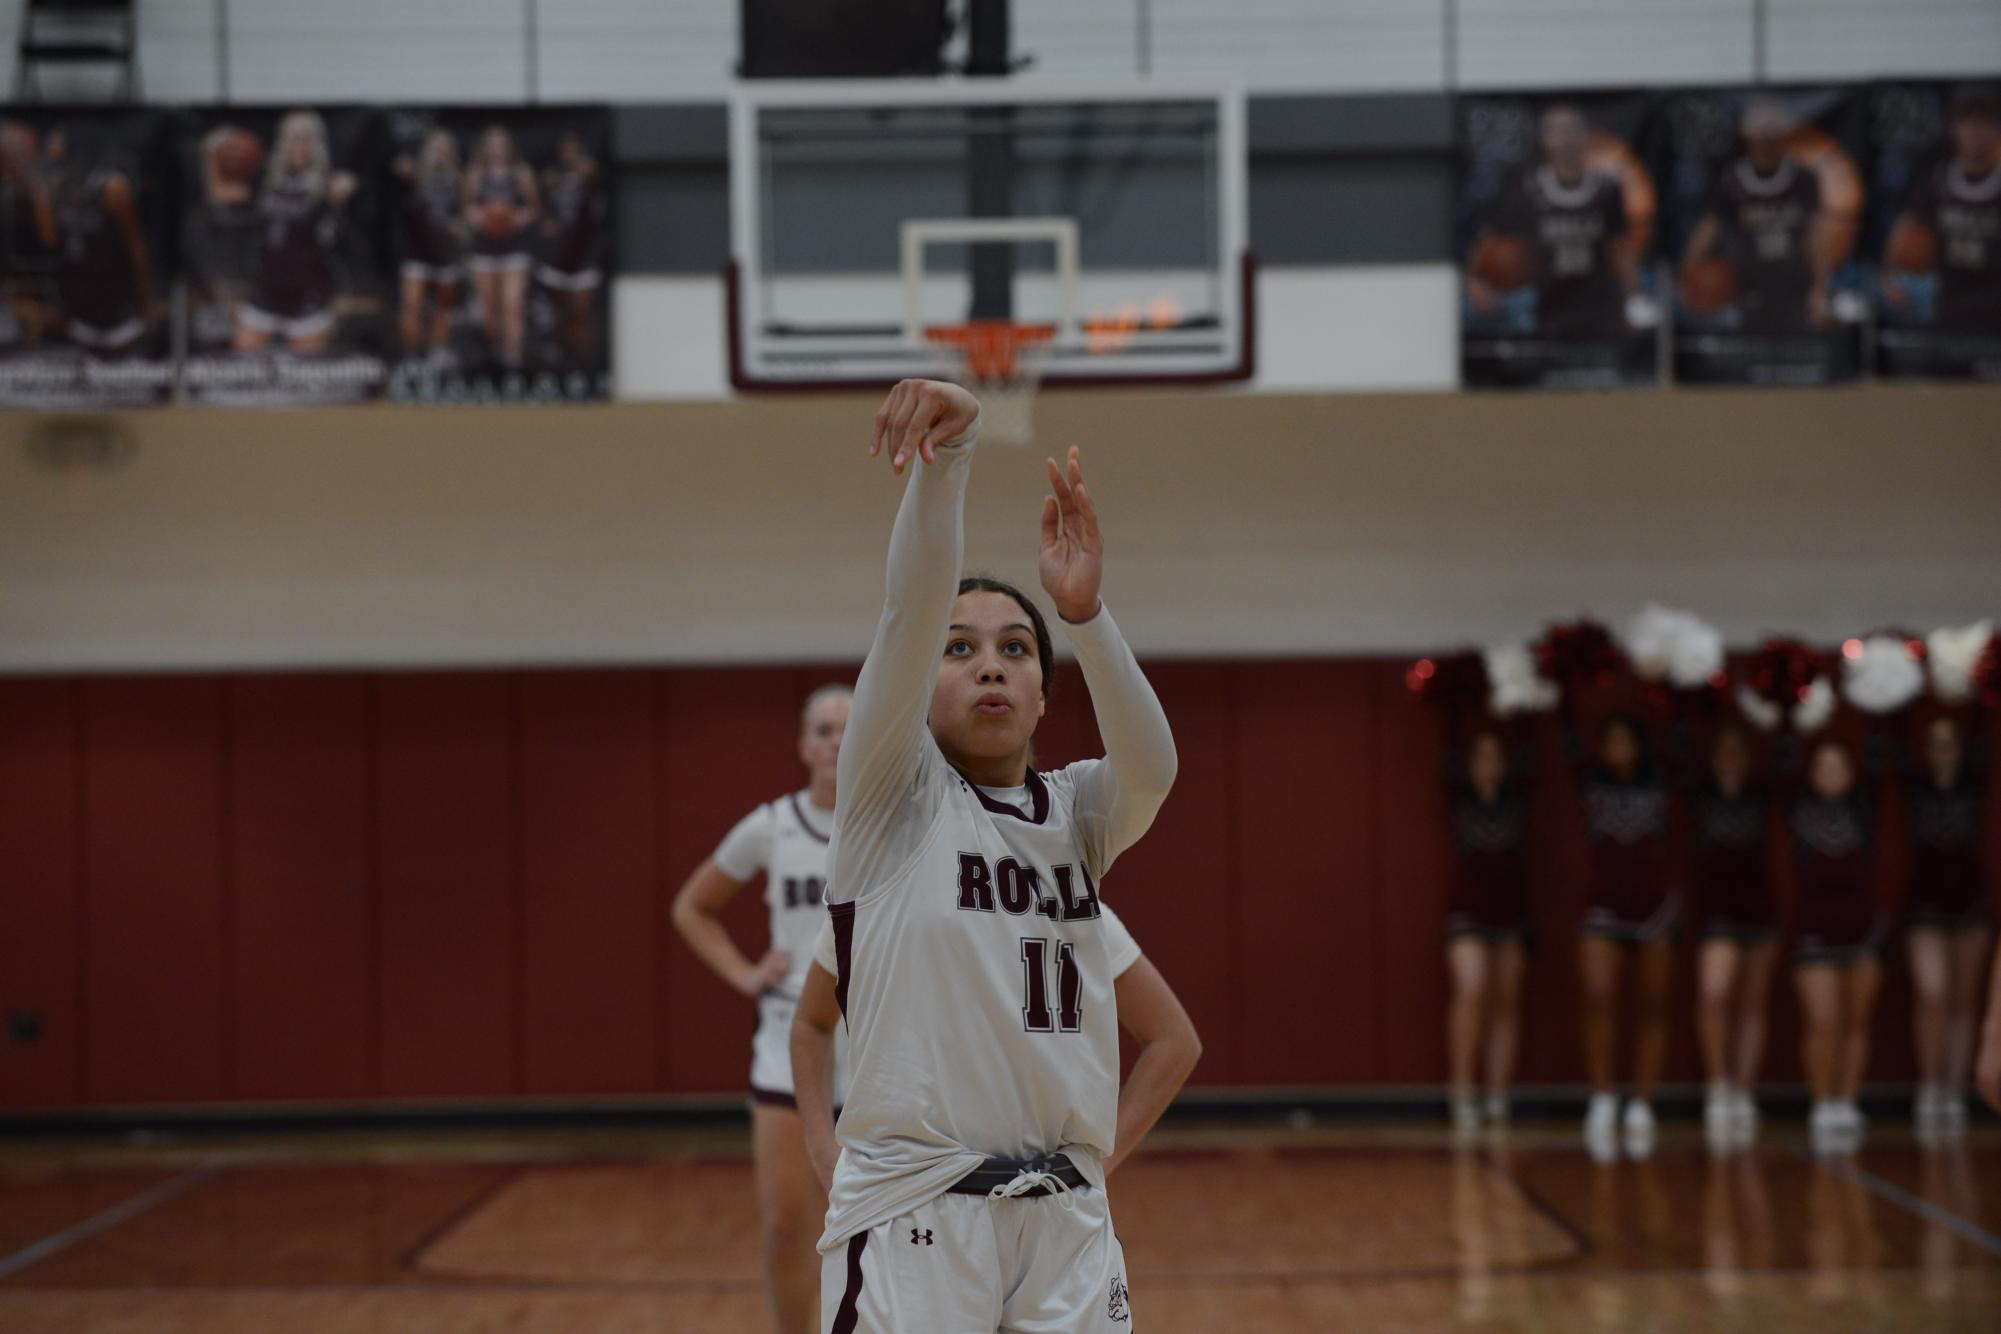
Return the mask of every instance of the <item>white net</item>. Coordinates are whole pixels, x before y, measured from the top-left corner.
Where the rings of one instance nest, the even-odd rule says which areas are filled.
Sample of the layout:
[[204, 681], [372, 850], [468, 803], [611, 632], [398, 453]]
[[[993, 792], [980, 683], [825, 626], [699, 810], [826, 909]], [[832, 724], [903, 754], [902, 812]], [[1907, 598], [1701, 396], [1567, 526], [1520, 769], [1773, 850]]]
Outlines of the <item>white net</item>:
[[931, 331], [932, 342], [955, 362], [951, 378], [971, 390], [981, 402], [981, 437], [987, 442], [1019, 446], [1033, 442], [1033, 408], [1054, 330], [1048, 326], [1029, 326], [994, 322], [951, 327]]
[[956, 378], [979, 397], [981, 405], [981, 436], [986, 442], [1018, 446], [1032, 443], [1034, 436], [1033, 407], [1040, 380], [1041, 355], [1023, 357], [1017, 365], [1017, 372], [1013, 377], [984, 379], [970, 375], [963, 366]]

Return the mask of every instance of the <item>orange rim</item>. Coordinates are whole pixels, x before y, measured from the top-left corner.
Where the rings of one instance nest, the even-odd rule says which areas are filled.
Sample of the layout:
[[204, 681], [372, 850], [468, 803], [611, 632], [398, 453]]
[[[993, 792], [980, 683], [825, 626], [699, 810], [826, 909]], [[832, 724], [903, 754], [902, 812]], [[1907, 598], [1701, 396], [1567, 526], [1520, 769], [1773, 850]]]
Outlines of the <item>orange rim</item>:
[[1013, 379], [1016, 373], [1021, 349], [1053, 341], [1057, 328], [1052, 324], [1027, 324], [1001, 320], [980, 320], [953, 325], [932, 326], [926, 329], [927, 339], [936, 344], [958, 347], [963, 353], [968, 370], [974, 378], [985, 381]]

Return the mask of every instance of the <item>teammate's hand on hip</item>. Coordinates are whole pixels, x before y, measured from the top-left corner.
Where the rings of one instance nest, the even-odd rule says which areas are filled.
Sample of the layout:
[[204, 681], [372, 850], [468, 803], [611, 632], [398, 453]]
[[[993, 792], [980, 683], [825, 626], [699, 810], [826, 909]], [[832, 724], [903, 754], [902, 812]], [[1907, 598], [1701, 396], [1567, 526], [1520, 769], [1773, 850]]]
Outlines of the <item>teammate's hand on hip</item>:
[[873, 459], [887, 446], [893, 473], [900, 475], [911, 460], [919, 457], [928, 464], [936, 461], [935, 447], [962, 437], [973, 425], [979, 414], [979, 402], [966, 389], [948, 382], [908, 378], [896, 384], [876, 415], [869, 454]]
[[791, 965], [791, 956], [783, 951], [773, 950], [768, 952], [739, 980], [738, 989], [751, 998], [757, 998], [766, 990], [781, 983], [789, 973]]
[[1099, 609], [1103, 556], [1103, 542], [1094, 503], [1085, 488], [1077, 447], [1070, 448], [1064, 468], [1051, 459], [1046, 461], [1052, 494], [1044, 499], [1039, 566], [1042, 584], [1063, 620], [1076, 624], [1092, 619]]

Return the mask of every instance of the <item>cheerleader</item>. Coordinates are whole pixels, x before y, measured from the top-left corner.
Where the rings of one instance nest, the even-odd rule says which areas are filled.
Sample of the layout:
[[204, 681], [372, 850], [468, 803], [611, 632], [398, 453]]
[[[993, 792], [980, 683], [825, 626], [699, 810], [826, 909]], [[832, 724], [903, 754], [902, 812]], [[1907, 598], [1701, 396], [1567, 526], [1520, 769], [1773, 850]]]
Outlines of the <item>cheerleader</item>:
[[1751, 747], [1743, 730], [1733, 726], [1721, 729], [1712, 741], [1707, 771], [1691, 797], [1695, 870], [1703, 905], [1698, 970], [1698, 1030], [1708, 1085], [1704, 1123], [1712, 1140], [1753, 1134], [1758, 1117], [1753, 1095], [1766, 1039], [1768, 995], [1777, 957], [1776, 917], [1767, 863], [1771, 805], [1767, 791], [1753, 781]]
[[1810, 1127], [1817, 1148], [1838, 1147], [1860, 1134], [1865, 1120], [1855, 1104], [1868, 1062], [1870, 1025], [1880, 985], [1881, 961], [1887, 926], [1875, 887], [1877, 846], [1874, 805], [1858, 786], [1854, 759], [1841, 743], [1823, 739], [1812, 746], [1807, 765], [1805, 789], [1791, 803], [1789, 822], [1799, 901], [1794, 973], [1804, 1022], [1803, 1061], [1813, 1102]]
[[401, 275], [401, 338], [404, 357], [439, 356], [449, 345], [451, 327], [463, 279], [467, 229], [460, 213], [461, 163], [458, 142], [450, 131], [435, 127], [425, 137], [417, 155], [398, 158], [394, 168], [404, 187], [402, 214], [405, 241]]
[[1493, 730], [1479, 730], [1468, 742], [1451, 784], [1450, 812], [1455, 858], [1453, 887], [1445, 925], [1447, 962], [1453, 986], [1447, 1030], [1453, 1125], [1462, 1135], [1479, 1129], [1482, 1110], [1475, 1097], [1476, 1066], [1484, 1049], [1487, 1120], [1497, 1125], [1506, 1123], [1519, 1037], [1522, 981], [1529, 924], [1526, 855], [1528, 800], [1524, 782], [1513, 772], [1504, 738]]
[[1907, 947], [1914, 991], [1914, 1033], [1919, 1082], [1913, 1114], [1920, 1132], [1963, 1127], [1964, 1095], [1972, 1062], [1982, 973], [1992, 938], [1987, 887], [1981, 853], [1986, 796], [1982, 773], [1958, 721], [1942, 716], [1927, 726], [1921, 762], [1905, 777], [1909, 829], [1909, 904]]
[[[1584, 1128], [1594, 1150], [1604, 1151], [1622, 1129], [1629, 1153], [1644, 1154], [1651, 1150], [1657, 1125], [1651, 1104], [1665, 1062], [1675, 939], [1681, 907], [1670, 874], [1670, 797], [1639, 721], [1623, 714], [1604, 723], [1580, 783], [1590, 862], [1589, 902], [1580, 929], [1580, 967], [1583, 995], [1583, 1043], [1592, 1092]], [[1613, 1079], [1621, 979], [1629, 963], [1635, 978], [1634, 1091], [1621, 1116]]]
[[544, 171], [542, 181], [547, 214], [542, 224], [542, 252], [536, 271], [537, 281], [550, 291], [560, 312], [559, 336], [566, 357], [572, 366], [591, 365], [595, 351], [595, 300], [604, 280], [599, 258], [605, 203], [601, 168], [588, 153], [580, 135], [570, 130], [559, 138], [556, 164]]
[[465, 174], [461, 195], [465, 223], [474, 237], [468, 262], [480, 304], [487, 342], [505, 367], [517, 368], [522, 364], [526, 318], [526, 295], [531, 266], [530, 232], [540, 213], [539, 191], [533, 171], [520, 159], [511, 133], [496, 123], [482, 132], [479, 147]]

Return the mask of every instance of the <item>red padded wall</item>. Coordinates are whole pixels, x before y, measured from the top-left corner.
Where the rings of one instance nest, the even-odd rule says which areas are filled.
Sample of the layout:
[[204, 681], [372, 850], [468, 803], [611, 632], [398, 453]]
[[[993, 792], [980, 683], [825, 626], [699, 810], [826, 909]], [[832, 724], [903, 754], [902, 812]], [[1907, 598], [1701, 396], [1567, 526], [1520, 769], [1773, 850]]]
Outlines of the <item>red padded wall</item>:
[[220, 1099], [227, 1094], [226, 1056], [232, 1012], [225, 994], [225, 940], [230, 918], [223, 874], [224, 764], [224, 684], [219, 679], [145, 678], [85, 681], [83, 755], [85, 1099], [93, 1103], [141, 1103]]
[[1378, 977], [1379, 864], [1368, 833], [1372, 811], [1367, 664], [1295, 662], [1240, 669], [1229, 766], [1235, 777], [1235, 896], [1233, 922], [1237, 1078], [1282, 1084], [1319, 1082], [1330, 1067], [1358, 1081], [1373, 1077]]
[[629, 1092], [652, 1085], [657, 1041], [654, 987], [658, 925], [653, 814], [656, 805], [651, 682], [644, 672], [628, 671], [531, 674], [522, 681], [520, 699], [522, 911], [522, 1092], [552, 1095]]
[[[673, 933], [667, 911], [677, 887], [741, 815], [803, 782], [793, 744], [803, 695], [852, 666], [0, 680], [0, 1013], [38, 1012], [39, 1039], [0, 1041], [0, 1110], [181, 1101], [730, 1093], [744, 1088], [754, 1007], [715, 979]], [[1408, 702], [1396, 661], [1150, 663], [1178, 738], [1181, 778], [1149, 837], [1122, 857], [1103, 889], [1196, 1018], [1207, 1047], [1194, 1081], [1208, 1085], [1435, 1085], [1443, 1079], [1444, 969], [1440, 929], [1448, 875], [1438, 718]], [[1578, 1082], [1574, 935], [1583, 860], [1574, 789], [1554, 725], [1542, 723], [1534, 825], [1535, 928], [1521, 1074], [1527, 1084]], [[1049, 768], [1098, 751], [1097, 734], [1079, 672], [1064, 666], [1038, 739], [1038, 763]], [[1909, 1078], [1908, 986], [1899, 951], [1887, 976], [1873, 1078]], [[1797, 1009], [1783, 968], [1775, 986], [1769, 1078], [1797, 1079]], [[1689, 965], [1684, 959], [1670, 1078], [1696, 1078]], [[765, 948], [761, 885], [749, 886], [725, 915], [747, 953]], [[1886, 808], [1884, 893], [1900, 899], [1900, 802]], [[2001, 865], [2001, 808], [1989, 814], [1990, 851]]]
[[369, 891], [370, 849], [368, 687], [362, 676], [300, 676], [243, 677], [230, 683], [231, 791], [227, 854], [232, 896], [232, 1095], [248, 1099], [347, 1098], [369, 1090], [372, 1065], [373, 907]]
[[518, 885], [519, 789], [511, 742], [518, 701], [515, 678], [497, 674], [428, 673], [385, 677], [376, 682], [375, 814], [378, 909], [380, 1061], [377, 1091], [396, 1096], [494, 1095], [518, 1092]]
[[82, 918], [80, 824], [79, 684], [52, 680], [0, 680], [0, 901], [5, 927], [0, 930], [0, 1022], [39, 1017], [39, 1036], [0, 1037], [1, 1101], [13, 1108], [70, 1106], [83, 1100]]

